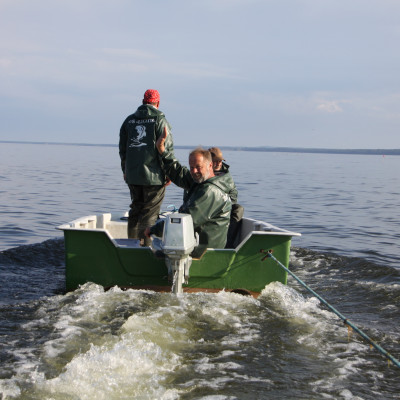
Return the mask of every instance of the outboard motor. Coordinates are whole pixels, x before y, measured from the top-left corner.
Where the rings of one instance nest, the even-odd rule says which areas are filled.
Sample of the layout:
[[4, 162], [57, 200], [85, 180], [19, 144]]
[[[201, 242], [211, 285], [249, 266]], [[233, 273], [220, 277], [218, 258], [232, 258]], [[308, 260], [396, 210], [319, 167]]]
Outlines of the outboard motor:
[[161, 244], [163, 252], [166, 256], [165, 260], [168, 270], [173, 282], [172, 289], [172, 293], [183, 293], [182, 284], [188, 282], [189, 274], [189, 270], [192, 260], [189, 254], [193, 251], [194, 247], [198, 244], [194, 234], [193, 222], [190, 214], [172, 213], [166, 217], [164, 225], [162, 244]]

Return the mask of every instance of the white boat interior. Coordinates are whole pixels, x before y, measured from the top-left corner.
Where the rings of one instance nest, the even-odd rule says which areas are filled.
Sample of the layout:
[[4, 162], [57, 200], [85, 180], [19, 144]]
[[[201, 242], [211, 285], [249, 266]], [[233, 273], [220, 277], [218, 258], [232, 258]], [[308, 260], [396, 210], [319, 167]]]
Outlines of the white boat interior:
[[[86, 216], [76, 219], [68, 223], [58, 226], [57, 229], [64, 230], [83, 230], [104, 231], [110, 238], [116, 246], [129, 247], [138, 247], [128, 239], [127, 234], [127, 213], [118, 215], [109, 213], [102, 213], [102, 214]], [[238, 247], [248, 239], [253, 234], [262, 235], [302, 236], [300, 233], [289, 231], [275, 226], [269, 223], [249, 218], [243, 217], [241, 222], [236, 241]]]

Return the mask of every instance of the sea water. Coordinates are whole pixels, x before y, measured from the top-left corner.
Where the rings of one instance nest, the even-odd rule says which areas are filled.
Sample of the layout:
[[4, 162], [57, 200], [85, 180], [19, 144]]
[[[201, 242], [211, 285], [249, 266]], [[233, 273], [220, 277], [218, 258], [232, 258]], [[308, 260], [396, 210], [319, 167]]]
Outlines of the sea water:
[[[268, 285], [257, 300], [231, 293], [174, 295], [114, 288], [106, 293], [101, 286], [89, 283], [70, 293], [65, 293], [63, 238], [56, 226], [84, 215], [128, 210], [129, 192], [122, 178], [117, 147], [0, 143], [0, 366], [0, 399], [321, 399], [348, 399], [397, 398], [400, 391], [399, 369], [353, 332], [290, 276], [286, 286], [276, 283]], [[394, 356], [400, 359], [400, 272], [399, 223], [400, 157], [390, 156], [244, 152], [226, 151], [225, 156], [239, 191], [239, 201], [245, 208], [245, 215], [302, 233], [302, 237], [293, 239], [290, 266], [291, 270]], [[163, 207], [181, 204], [182, 191], [170, 184]], [[186, 165], [188, 150], [176, 150], [177, 157]]]

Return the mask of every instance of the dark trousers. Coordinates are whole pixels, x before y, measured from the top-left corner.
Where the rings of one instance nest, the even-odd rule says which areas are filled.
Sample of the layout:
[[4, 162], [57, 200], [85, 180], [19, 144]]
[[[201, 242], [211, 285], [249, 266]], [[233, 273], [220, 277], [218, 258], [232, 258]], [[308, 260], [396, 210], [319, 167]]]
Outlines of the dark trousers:
[[244, 209], [241, 205], [237, 204], [232, 204], [232, 208], [231, 212], [230, 223], [227, 236], [227, 241], [226, 248], [235, 248], [239, 242], [239, 234], [244, 213]]
[[137, 239], [144, 239], [144, 245], [148, 246], [151, 242], [151, 240], [145, 236], [144, 232], [147, 227], [154, 225], [158, 217], [163, 199], [165, 195], [165, 185], [159, 185], [143, 186], [141, 185], [127, 185], [129, 186], [132, 203], [131, 202], [128, 220], [128, 238]]

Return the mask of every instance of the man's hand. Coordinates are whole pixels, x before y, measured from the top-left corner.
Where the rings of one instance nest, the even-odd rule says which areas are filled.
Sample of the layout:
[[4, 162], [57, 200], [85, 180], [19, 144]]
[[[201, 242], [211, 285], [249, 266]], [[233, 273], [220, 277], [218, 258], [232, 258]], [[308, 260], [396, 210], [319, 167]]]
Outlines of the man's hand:
[[149, 238], [150, 238], [150, 227], [147, 227], [144, 232], [145, 236]]
[[168, 129], [165, 125], [164, 130], [163, 134], [159, 137], [159, 138], [156, 143], [156, 146], [158, 150], [161, 156], [164, 153], [165, 149], [165, 141], [168, 134]]

